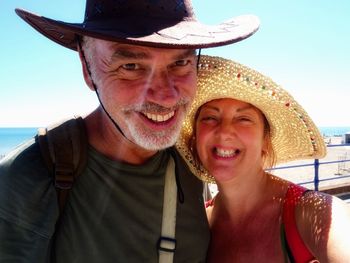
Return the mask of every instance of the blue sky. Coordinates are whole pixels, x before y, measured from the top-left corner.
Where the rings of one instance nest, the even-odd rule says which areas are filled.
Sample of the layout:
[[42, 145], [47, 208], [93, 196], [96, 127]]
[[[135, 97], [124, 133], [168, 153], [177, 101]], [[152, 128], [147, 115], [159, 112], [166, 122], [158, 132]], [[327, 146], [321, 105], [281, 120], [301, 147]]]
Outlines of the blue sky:
[[[276, 0], [240, 0], [194, 0], [193, 3], [198, 19], [205, 24], [216, 24], [232, 17], [244, 14], [255, 14], [261, 19], [261, 26], [258, 33], [246, 40], [229, 46], [202, 50], [203, 54], [216, 55], [230, 58], [255, 69], [267, 75], [290, 92], [309, 113], [318, 126], [350, 126], [349, 108], [350, 100], [350, 18], [350, 1], [346, 0], [327, 1], [323, 0], [316, 1], [296, 0], [292, 1]], [[84, 0], [1, 0], [0, 5], [0, 28], [1, 32], [0, 51], [1, 64], [0, 77], [0, 127], [45, 126], [60, 119], [77, 114], [82, 114], [90, 111], [96, 107], [97, 103], [94, 93], [87, 88], [83, 80], [80, 63], [76, 52], [64, 48], [47, 39], [30, 27], [15, 14], [14, 8], [19, 7], [47, 17], [69, 22], [82, 22], [85, 5]]]

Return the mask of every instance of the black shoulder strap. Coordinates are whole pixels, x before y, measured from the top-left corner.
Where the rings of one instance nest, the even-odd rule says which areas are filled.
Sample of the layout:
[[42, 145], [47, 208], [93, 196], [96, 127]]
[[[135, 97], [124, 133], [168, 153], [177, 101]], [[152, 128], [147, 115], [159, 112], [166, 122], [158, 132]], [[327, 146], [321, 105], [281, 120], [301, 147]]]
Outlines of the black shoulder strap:
[[40, 128], [36, 138], [40, 146], [42, 156], [50, 172], [54, 177], [54, 182], [57, 192], [60, 213], [63, 211], [69, 191], [77, 178], [85, 167], [87, 160], [87, 137], [83, 119], [81, 117], [77, 117], [64, 122], [55, 126], [48, 128]]

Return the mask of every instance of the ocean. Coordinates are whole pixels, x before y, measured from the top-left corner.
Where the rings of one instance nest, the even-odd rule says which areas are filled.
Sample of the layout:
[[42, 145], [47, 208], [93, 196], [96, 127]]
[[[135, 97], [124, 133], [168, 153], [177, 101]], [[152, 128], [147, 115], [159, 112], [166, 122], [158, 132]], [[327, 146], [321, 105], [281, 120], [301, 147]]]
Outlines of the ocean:
[[[2, 157], [13, 149], [19, 144], [24, 142], [35, 135], [37, 132], [37, 128], [33, 127], [34, 128], [0, 128], [0, 157]], [[348, 127], [319, 127], [321, 133], [325, 136], [341, 136], [346, 133], [350, 132], [350, 126]]]
[[343, 136], [345, 134], [350, 132], [350, 127], [318, 127], [322, 135], [329, 137], [330, 136]]
[[18, 145], [24, 142], [34, 136], [37, 132], [37, 128], [0, 128], [0, 157], [2, 157], [13, 149]]

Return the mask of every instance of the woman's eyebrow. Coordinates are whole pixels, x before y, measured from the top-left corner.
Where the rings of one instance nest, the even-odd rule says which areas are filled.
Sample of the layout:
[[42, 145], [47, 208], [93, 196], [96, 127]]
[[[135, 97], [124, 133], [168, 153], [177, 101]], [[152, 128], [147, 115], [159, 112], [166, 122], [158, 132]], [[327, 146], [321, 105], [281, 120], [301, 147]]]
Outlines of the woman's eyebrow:
[[201, 109], [201, 111], [204, 110], [211, 110], [218, 111], [219, 113], [219, 108], [214, 106], [208, 105], [203, 105]]
[[[244, 106], [240, 108], [238, 108], [237, 107], [236, 112], [241, 112], [246, 110], [253, 109], [253, 106], [251, 105], [246, 105], [248, 106]], [[210, 105], [204, 105], [203, 104], [202, 109], [210, 109], [208, 110], [212, 109], [210, 110], [220, 111], [218, 107]]]
[[240, 112], [247, 110], [252, 109], [253, 109], [253, 106], [249, 104], [250, 105], [245, 106], [241, 108], [239, 108], [235, 111]]

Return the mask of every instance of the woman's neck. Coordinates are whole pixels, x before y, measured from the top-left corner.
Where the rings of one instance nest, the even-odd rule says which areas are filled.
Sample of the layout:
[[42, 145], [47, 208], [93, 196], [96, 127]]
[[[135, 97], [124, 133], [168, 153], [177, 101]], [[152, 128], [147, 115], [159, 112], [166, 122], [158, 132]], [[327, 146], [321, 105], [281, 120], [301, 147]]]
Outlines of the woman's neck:
[[218, 183], [218, 188], [219, 192], [215, 198], [215, 203], [214, 210], [218, 210], [222, 213], [226, 213], [229, 218], [241, 216], [247, 215], [257, 207], [259, 203], [263, 202], [266, 195], [268, 185], [269, 175], [262, 170], [253, 176], [248, 176], [244, 178], [236, 178], [229, 182], [224, 182]]

